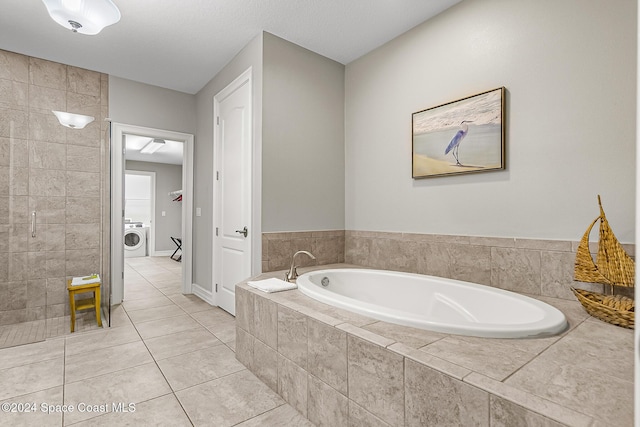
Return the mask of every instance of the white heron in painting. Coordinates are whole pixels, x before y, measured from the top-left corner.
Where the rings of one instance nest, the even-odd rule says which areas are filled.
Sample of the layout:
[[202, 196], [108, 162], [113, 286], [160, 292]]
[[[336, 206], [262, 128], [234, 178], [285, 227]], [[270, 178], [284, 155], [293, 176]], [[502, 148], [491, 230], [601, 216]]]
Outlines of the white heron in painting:
[[460, 163], [458, 154], [460, 143], [464, 139], [468, 132], [468, 125], [465, 123], [471, 123], [474, 121], [468, 121], [466, 120], [461, 122], [460, 128], [448, 145], [445, 151], [445, 155], [452, 151], [453, 156], [456, 160], [456, 166], [464, 166]]

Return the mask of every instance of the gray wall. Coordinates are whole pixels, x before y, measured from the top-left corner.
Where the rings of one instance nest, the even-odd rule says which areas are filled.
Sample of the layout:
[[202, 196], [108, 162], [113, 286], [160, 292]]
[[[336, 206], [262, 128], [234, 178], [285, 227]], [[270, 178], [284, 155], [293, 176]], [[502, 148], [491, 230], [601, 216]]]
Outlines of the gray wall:
[[[196, 95], [197, 123], [197, 135], [194, 153], [194, 208], [201, 208], [202, 216], [194, 217], [193, 228], [193, 282], [206, 290], [212, 291], [212, 262], [213, 182], [213, 97], [251, 66], [253, 74], [253, 131], [254, 143], [257, 147], [261, 147], [262, 109], [262, 35], [258, 35], [246, 46], [201, 90]], [[254, 165], [254, 174], [261, 174], [261, 164]], [[259, 193], [260, 189], [253, 189]]]
[[263, 232], [326, 230], [344, 230], [344, 65], [265, 32], [264, 37], [263, 114], [262, 201], [262, 220]]
[[[618, 0], [615, 5], [597, 0], [569, 0], [553, 2], [485, 0], [463, 2], [346, 66], [346, 229], [577, 240], [598, 213], [596, 195], [601, 193], [607, 215], [618, 237], [625, 242], [634, 242], [636, 77], [636, 1]], [[411, 114], [417, 111], [501, 86], [507, 88], [507, 171], [418, 180], [411, 179]]]
[[129, 80], [109, 75], [109, 96], [110, 118], [114, 122], [192, 134], [196, 134], [196, 102], [195, 95], [188, 94], [176, 91]]
[[[182, 166], [149, 162], [131, 161], [126, 161], [126, 170], [156, 172], [155, 209], [155, 241], [154, 246], [155, 251], [172, 251], [176, 248], [175, 244], [171, 241], [170, 237], [180, 237], [182, 232], [181, 230], [182, 222], [182, 202], [172, 202], [173, 198], [168, 195], [170, 192], [182, 189]], [[166, 211], [166, 216], [162, 217], [162, 211]]]

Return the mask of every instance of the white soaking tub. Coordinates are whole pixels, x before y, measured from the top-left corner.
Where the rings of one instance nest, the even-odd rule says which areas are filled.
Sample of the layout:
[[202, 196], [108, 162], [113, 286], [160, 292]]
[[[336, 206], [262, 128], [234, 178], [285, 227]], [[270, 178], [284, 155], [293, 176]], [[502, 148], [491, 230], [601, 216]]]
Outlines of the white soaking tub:
[[310, 297], [322, 302], [380, 320], [392, 323], [445, 333], [492, 338], [527, 338], [551, 336], [562, 332], [568, 328], [567, 320], [561, 311], [541, 301], [508, 291], [478, 284], [425, 275], [379, 270], [357, 269], [329, 269], [309, 272], [298, 277], [297, 282], [299, 290]]

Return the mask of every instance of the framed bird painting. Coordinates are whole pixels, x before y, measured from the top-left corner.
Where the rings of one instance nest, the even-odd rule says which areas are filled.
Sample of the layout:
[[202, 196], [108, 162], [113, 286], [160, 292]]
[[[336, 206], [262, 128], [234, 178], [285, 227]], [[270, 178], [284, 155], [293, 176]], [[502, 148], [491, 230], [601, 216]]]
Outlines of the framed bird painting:
[[504, 128], [505, 118], [505, 109], [504, 104], [505, 88], [501, 87], [462, 99], [420, 111], [412, 114], [412, 175], [414, 179], [477, 172], [501, 170], [505, 168], [505, 132]]

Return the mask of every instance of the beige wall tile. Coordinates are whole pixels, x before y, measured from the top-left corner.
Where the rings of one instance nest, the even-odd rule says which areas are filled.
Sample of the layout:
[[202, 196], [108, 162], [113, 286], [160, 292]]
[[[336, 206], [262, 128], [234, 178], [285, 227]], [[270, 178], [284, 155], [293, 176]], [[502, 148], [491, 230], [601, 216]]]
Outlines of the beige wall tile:
[[279, 353], [296, 364], [304, 369], [307, 369], [307, 350], [308, 344], [307, 317], [295, 311], [282, 306], [278, 304], [278, 332], [277, 347]]
[[548, 427], [560, 427], [565, 425], [549, 419], [506, 400], [492, 395], [490, 397], [490, 425], [497, 427], [525, 426]]
[[66, 172], [61, 170], [39, 169], [30, 169], [29, 174], [29, 194], [37, 196], [46, 196], [50, 197], [57, 196], [65, 196], [66, 188]]
[[307, 417], [307, 398], [308, 394], [307, 373], [305, 370], [281, 355], [278, 355], [278, 369], [277, 392], [285, 401], [291, 405], [303, 415]]
[[66, 195], [69, 197], [92, 197], [99, 198], [101, 189], [100, 173], [71, 171], [66, 171]]
[[11, 108], [18, 108], [28, 106], [28, 86], [26, 83], [4, 79], [0, 79], [0, 103], [5, 104]]
[[489, 394], [475, 387], [469, 385], [408, 359], [406, 359], [405, 368], [406, 412], [406, 426], [443, 425], [462, 425], [489, 426]]
[[66, 90], [67, 72], [67, 65], [32, 57], [29, 57], [29, 84], [62, 90]]
[[59, 278], [50, 278], [40, 281], [45, 284], [47, 295], [47, 304], [65, 304], [69, 299], [67, 288], [67, 283], [64, 276]]
[[[92, 122], [82, 129], [66, 129], [67, 134], [66, 137], [67, 144], [93, 147], [100, 148], [101, 146], [101, 138], [102, 136], [100, 128], [100, 123], [98, 123], [96, 118], [96, 121]], [[83, 111], [80, 113], [86, 113], [86, 115], [93, 115], [88, 111]]]
[[237, 286], [235, 299], [236, 309], [236, 325], [244, 330], [253, 334], [254, 320], [254, 294], [250, 292], [246, 289], [240, 286]]
[[68, 66], [67, 76], [68, 82], [67, 89], [71, 92], [99, 97], [101, 96], [101, 73], [71, 66]]
[[18, 167], [23, 168], [29, 167], [29, 160], [28, 141], [20, 139], [0, 138], [0, 166]]
[[66, 223], [74, 224], [89, 223], [94, 223], [99, 222], [101, 218], [100, 205], [100, 198], [74, 198], [68, 197], [66, 205]]
[[100, 271], [100, 249], [92, 249], [72, 250], [66, 249], [66, 259], [65, 268], [67, 276], [81, 276], [95, 273]]
[[312, 319], [308, 319], [308, 371], [315, 376], [337, 390], [342, 394], [347, 395], [347, 334], [344, 332], [320, 322]]
[[[29, 193], [30, 180], [29, 173], [29, 169], [20, 167], [13, 167], [10, 172], [8, 182], [9, 182], [8, 191], [8, 195], [21, 196], [28, 195]], [[2, 182], [2, 178], [0, 178], [0, 194], [5, 194]], [[0, 167], [0, 170], [5, 169], [5, 168]], [[0, 171], [0, 177], [2, 174]]]
[[66, 100], [67, 96], [65, 91], [57, 89], [46, 87], [31, 85], [29, 89], [29, 109], [46, 110], [66, 111]]
[[573, 279], [573, 274], [575, 254], [571, 252], [561, 252], [541, 251], [541, 295], [572, 300], [575, 298], [570, 289], [571, 286], [575, 286]]
[[374, 415], [367, 411], [363, 408], [352, 401], [349, 401], [349, 427], [390, 427], [390, 425]]
[[49, 252], [52, 251], [64, 251], [65, 247], [65, 225], [52, 223], [53, 224], [45, 224], [44, 227], [45, 243], [44, 250]]
[[31, 280], [27, 282], [26, 295], [26, 307], [37, 307], [46, 305], [47, 299], [47, 294], [46, 281], [40, 280]]
[[67, 171], [100, 172], [101, 168], [101, 153], [99, 148], [95, 147], [88, 147], [72, 145], [67, 145], [67, 156], [66, 160], [67, 164]]
[[60, 124], [55, 115], [49, 110], [33, 110], [29, 112], [29, 137], [31, 141], [40, 141], [53, 142], [62, 144], [66, 144], [66, 128]]
[[29, 167], [37, 169], [51, 169], [62, 170], [66, 169], [66, 145], [62, 144], [45, 142], [31, 141], [29, 144]]
[[254, 340], [254, 348], [253, 371], [256, 376], [274, 391], [278, 392], [278, 356], [276, 351], [272, 348], [264, 344], [258, 340]]
[[27, 83], [29, 80], [29, 58], [26, 56], [0, 49], [0, 78]]
[[254, 346], [254, 337], [250, 334], [237, 326], [236, 331], [235, 350], [236, 358], [245, 366], [251, 371], [253, 372], [254, 368], [253, 359], [254, 361], [254, 356], [253, 352]]
[[29, 136], [28, 111], [9, 107], [3, 104], [0, 104], [0, 137], [5, 137], [23, 139], [27, 139]]
[[28, 252], [28, 258], [27, 279], [42, 279], [47, 277], [46, 260], [46, 252]]
[[100, 226], [99, 222], [94, 224], [67, 224], [64, 236], [65, 246], [69, 249], [78, 249], [99, 248], [100, 244]]
[[403, 426], [405, 419], [404, 372], [403, 357], [376, 345], [349, 335], [348, 340], [348, 381], [349, 385], [348, 394], [349, 398], [386, 422], [395, 426]]
[[277, 327], [278, 323], [277, 306], [275, 303], [265, 298], [254, 298], [254, 322], [255, 326], [252, 332], [256, 338], [275, 350], [277, 347]]
[[[94, 96], [72, 92], [67, 92], [67, 111], [95, 117], [94, 118], [98, 120], [91, 123], [92, 127], [99, 130], [100, 126], [101, 105], [99, 96]], [[75, 128], [72, 132], [76, 132]]]
[[541, 274], [541, 265], [540, 252], [532, 250], [503, 248], [491, 248], [491, 285], [500, 288], [518, 292], [522, 292], [537, 295], [541, 294], [540, 278]]
[[349, 425], [349, 400], [342, 394], [312, 375], [308, 375], [308, 387], [309, 391], [308, 406], [308, 419], [317, 426], [322, 427], [337, 427]]

